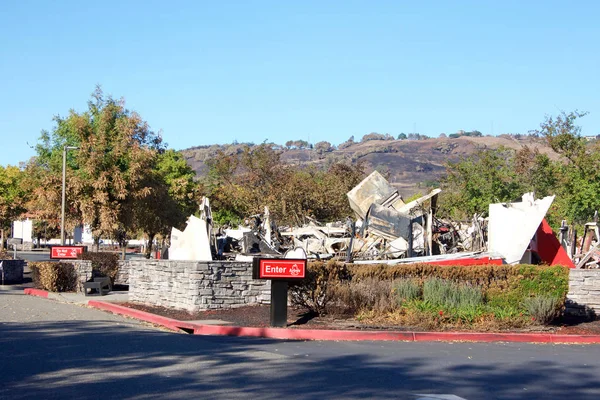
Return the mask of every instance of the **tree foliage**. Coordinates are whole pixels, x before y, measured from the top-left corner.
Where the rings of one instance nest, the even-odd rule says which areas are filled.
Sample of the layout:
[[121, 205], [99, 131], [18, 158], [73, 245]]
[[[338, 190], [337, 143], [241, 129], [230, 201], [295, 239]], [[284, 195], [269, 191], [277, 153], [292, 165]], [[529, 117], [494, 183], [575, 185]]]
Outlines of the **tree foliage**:
[[[310, 145], [307, 141], [301, 140], [290, 140], [285, 143], [285, 146], [289, 149], [293, 148], [300, 149], [305, 149], [310, 147]], [[272, 148], [273, 144], [271, 144]]]
[[326, 141], [319, 141], [321, 142], [317, 142], [314, 146], [314, 150], [318, 153], [321, 154], [333, 151], [335, 149], [330, 142]]
[[58, 116], [54, 118], [55, 126], [51, 132], [43, 132], [37, 147], [38, 156], [27, 166], [32, 172], [32, 187], [36, 186], [37, 200], [30, 205], [40, 217], [55, 220], [60, 198], [63, 146], [74, 146], [78, 149], [67, 152], [67, 219], [89, 225], [95, 238], [106, 237], [125, 242], [127, 238], [141, 230], [148, 235], [165, 232], [171, 226], [185, 222], [185, 214], [193, 211], [196, 193], [193, 178], [193, 173], [181, 156], [171, 151], [166, 151], [160, 135], [152, 131], [139, 114], [126, 108], [124, 101], [105, 96], [98, 87], [88, 103], [87, 111], [80, 113], [71, 110], [66, 118]]
[[533, 191], [538, 198], [550, 195], [557, 195], [547, 218], [553, 226], [557, 227], [562, 219], [566, 219], [569, 223], [582, 224], [590, 220], [594, 213], [600, 206], [600, 143], [590, 142], [581, 137], [581, 130], [575, 121], [586, 114], [575, 111], [568, 114], [564, 112], [556, 117], [548, 116], [533, 136], [544, 137], [549, 145], [561, 158], [554, 161], [545, 154], [541, 154], [538, 149], [525, 146], [517, 151], [506, 149], [482, 150], [476, 156], [449, 163], [447, 167], [447, 174], [442, 183], [445, 192], [441, 199], [441, 209], [444, 213], [460, 218], [469, 217], [476, 213], [486, 214], [490, 203], [517, 201], [523, 193]]
[[541, 153], [537, 150], [525, 146], [517, 151], [505, 148], [490, 150], [483, 150], [474, 156], [457, 161], [448, 163], [446, 176], [442, 181], [442, 187], [445, 192], [442, 197], [441, 208], [445, 213], [458, 218], [467, 218], [476, 214], [487, 214], [489, 204], [493, 203], [518, 201], [525, 192], [533, 192], [539, 198], [555, 194], [559, 180], [559, 173], [556, 163], [551, 161], [547, 155]]
[[446, 194], [442, 198], [442, 209], [454, 217], [464, 218], [477, 213], [486, 213], [489, 204], [493, 203], [516, 200], [522, 193], [522, 189], [513, 166], [514, 153], [508, 149], [480, 151], [477, 155], [454, 162], [450, 162], [447, 167], [447, 174], [441, 185]]
[[279, 223], [302, 223], [307, 216], [326, 221], [343, 218], [351, 213], [345, 194], [363, 178], [362, 166], [351, 166], [334, 162], [326, 171], [312, 167], [304, 168], [284, 164], [280, 158], [280, 152], [267, 145], [263, 145], [247, 148], [240, 154], [229, 154], [221, 153], [209, 161], [209, 173], [203, 184], [204, 193], [211, 198], [214, 211], [213, 216], [217, 222], [236, 222], [247, 216], [263, 212], [264, 206], [269, 207], [271, 213]]
[[12, 221], [18, 218], [25, 210], [25, 205], [27, 194], [23, 189], [21, 183], [25, 174], [17, 167], [8, 165], [7, 167], [0, 166], [0, 229], [1, 231], [0, 250], [4, 247], [4, 233], [5, 229], [9, 229]]
[[183, 230], [187, 217], [197, 211], [198, 203], [198, 184], [194, 181], [195, 173], [180, 154], [171, 149], [158, 154], [155, 166], [151, 174], [147, 175], [145, 185], [150, 188], [150, 193], [143, 198], [136, 201], [130, 208], [134, 218], [134, 230], [143, 232], [147, 240], [146, 253], [147, 258], [151, 253], [153, 240], [158, 234], [164, 238], [169, 236], [172, 226]]
[[556, 189], [557, 199], [553, 212], [557, 218], [563, 218], [573, 222], [581, 224], [590, 220], [594, 213], [600, 206], [600, 144], [596, 141], [588, 143], [581, 135], [581, 129], [576, 123], [577, 119], [584, 117], [587, 113], [575, 111], [569, 113], [563, 112], [556, 117], [548, 116], [536, 132], [540, 136], [545, 138], [554, 151], [563, 156], [564, 160], [556, 165], [560, 178]]
[[120, 240], [127, 232], [132, 232], [135, 227], [132, 210], [137, 202], [151, 195], [152, 189], [149, 183], [158, 152], [162, 149], [161, 137], [153, 132], [137, 113], [125, 109], [123, 102], [104, 97], [101, 91], [97, 89], [88, 105], [88, 112], [81, 114], [71, 113], [68, 119], [58, 121], [59, 126], [63, 124], [70, 125], [79, 147], [74, 156], [79, 160], [77, 172], [75, 176], [77, 205], [82, 215], [83, 222], [91, 226], [93, 235], [97, 237], [106, 235]]

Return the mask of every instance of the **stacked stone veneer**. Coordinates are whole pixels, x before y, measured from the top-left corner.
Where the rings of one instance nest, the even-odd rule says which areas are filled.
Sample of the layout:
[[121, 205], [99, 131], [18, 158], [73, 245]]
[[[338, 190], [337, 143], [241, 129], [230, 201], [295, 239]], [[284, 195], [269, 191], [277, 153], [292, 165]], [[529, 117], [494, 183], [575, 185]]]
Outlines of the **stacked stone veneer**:
[[23, 276], [25, 261], [21, 260], [0, 260], [0, 284], [4, 285], [22, 283], [23, 281]]
[[119, 284], [128, 285], [129, 283], [129, 261], [127, 261], [119, 260], [119, 266], [117, 275], [115, 278], [115, 284]]
[[77, 292], [83, 292], [84, 290], [83, 284], [92, 278], [92, 262], [89, 260], [61, 260], [60, 262], [73, 264], [77, 275]]
[[202, 310], [239, 307], [244, 305], [265, 304], [270, 303], [270, 281], [252, 279], [252, 263], [217, 261], [207, 262], [163, 260], [129, 260], [129, 301], [171, 308], [182, 309], [193, 312]]
[[[83, 284], [87, 281], [91, 279], [93, 275], [92, 268], [92, 260], [61, 260], [61, 262], [70, 263], [74, 265], [77, 276], [78, 281], [77, 292], [83, 292]], [[122, 284], [127, 285], [129, 281], [129, 261], [119, 261], [119, 267], [117, 275], [115, 279], [115, 284]]]
[[600, 269], [571, 269], [569, 277], [569, 291], [567, 295], [567, 312], [579, 314], [593, 311], [600, 316]]

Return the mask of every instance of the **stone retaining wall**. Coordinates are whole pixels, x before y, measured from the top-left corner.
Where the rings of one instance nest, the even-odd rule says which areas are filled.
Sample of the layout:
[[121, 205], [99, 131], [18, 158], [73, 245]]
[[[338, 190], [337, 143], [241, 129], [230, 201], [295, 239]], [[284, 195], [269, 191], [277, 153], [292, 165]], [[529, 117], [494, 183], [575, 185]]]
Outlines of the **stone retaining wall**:
[[115, 284], [129, 285], [129, 261], [127, 261], [119, 260], [119, 266], [117, 275], [115, 278]]
[[571, 269], [569, 277], [569, 292], [567, 295], [567, 313], [576, 314], [588, 314], [593, 311], [600, 316], [600, 269]]
[[4, 285], [13, 284], [18, 284], [23, 282], [23, 276], [25, 261], [23, 260], [10, 260], [0, 260], [0, 284]]
[[[78, 278], [78, 285], [77, 292], [83, 292], [83, 283], [92, 278], [92, 260], [61, 260], [61, 262], [70, 263], [74, 265]], [[115, 284], [120, 284], [127, 285], [129, 282], [129, 261], [125, 261], [119, 260], [119, 269], [117, 275], [115, 279]]]
[[60, 262], [73, 264], [77, 275], [78, 284], [77, 285], [77, 292], [83, 292], [84, 290], [83, 284], [88, 280], [92, 279], [92, 262], [89, 260], [61, 260]]
[[129, 301], [177, 309], [182, 309], [192, 312], [211, 309], [230, 308], [256, 304], [268, 304], [270, 300], [270, 281], [252, 280], [252, 263], [218, 261], [207, 262], [162, 260], [129, 260]]

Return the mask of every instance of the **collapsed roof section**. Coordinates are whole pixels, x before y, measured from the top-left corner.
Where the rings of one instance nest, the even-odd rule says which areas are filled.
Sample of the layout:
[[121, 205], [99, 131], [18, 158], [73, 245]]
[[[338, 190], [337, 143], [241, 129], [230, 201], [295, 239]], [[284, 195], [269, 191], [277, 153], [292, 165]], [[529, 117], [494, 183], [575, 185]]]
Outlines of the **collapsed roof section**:
[[397, 209], [405, 205], [399, 192], [377, 171], [374, 171], [350, 191], [347, 194], [350, 206], [355, 213], [358, 219], [364, 220], [372, 204], [379, 204], [383, 206], [391, 206]]

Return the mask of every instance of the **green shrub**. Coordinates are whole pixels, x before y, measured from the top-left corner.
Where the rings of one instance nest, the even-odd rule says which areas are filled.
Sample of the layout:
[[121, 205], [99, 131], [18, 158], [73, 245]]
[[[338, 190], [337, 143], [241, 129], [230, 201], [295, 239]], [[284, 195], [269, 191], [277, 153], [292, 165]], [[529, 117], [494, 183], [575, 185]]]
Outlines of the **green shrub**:
[[32, 273], [32, 279], [35, 287], [44, 290], [55, 292], [66, 292], [75, 291], [77, 288], [77, 274], [73, 265], [69, 263], [43, 262], [35, 262], [33, 263], [29, 263], [28, 265]]
[[119, 257], [116, 253], [100, 252], [85, 252], [79, 255], [79, 259], [91, 261], [93, 274], [97, 276], [102, 276], [109, 277], [113, 284], [119, 270]]
[[395, 281], [393, 285], [393, 292], [395, 296], [396, 300], [398, 304], [402, 304], [420, 298], [421, 294], [421, 289], [419, 285], [416, 281], [407, 279], [400, 279], [402, 280]]
[[560, 315], [561, 310], [563, 303], [562, 299], [552, 296], [534, 296], [536, 297], [527, 298], [523, 300], [524, 307], [526, 308], [529, 315], [535, 319], [535, 321], [541, 324], [547, 324], [551, 322]]
[[423, 288], [423, 300], [435, 306], [438, 306], [457, 309], [466, 308], [474, 308], [482, 304], [483, 300], [483, 296], [480, 289], [475, 287], [464, 285], [441, 279], [436, 278], [432, 278], [425, 281]]

